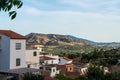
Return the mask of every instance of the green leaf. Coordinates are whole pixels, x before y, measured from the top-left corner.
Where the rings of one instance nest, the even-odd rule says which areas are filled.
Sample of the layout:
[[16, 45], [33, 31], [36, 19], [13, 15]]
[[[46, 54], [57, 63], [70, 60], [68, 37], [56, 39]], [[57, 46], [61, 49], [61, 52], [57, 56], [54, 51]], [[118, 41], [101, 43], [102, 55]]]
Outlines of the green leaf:
[[11, 20], [13, 20], [16, 16], [17, 13], [16, 12], [11, 16]]
[[8, 11], [10, 11], [12, 7], [12, 5], [11, 3], [8, 7]]
[[9, 10], [8, 9], [7, 6], [4, 10], [5, 12]]
[[18, 8], [21, 8], [23, 4], [23, 2], [20, 2], [19, 6], [18, 4]]
[[9, 18], [10, 16], [12, 21], [16, 16], [18, 14], [14, 11], [11, 11], [10, 13], [9, 11]]
[[16, 11], [11, 11], [12, 7], [14, 10], [14, 7], [18, 9], [22, 7], [23, 3], [21, 0], [0, 0], [0, 11], [8, 12], [10, 18], [13, 19], [15, 18], [17, 14]]
[[9, 12], [9, 17], [11, 17], [15, 12], [16, 11], [13, 11]]
[[21, 1], [17, 0], [13, 0], [13, 5], [15, 6], [19, 5]]

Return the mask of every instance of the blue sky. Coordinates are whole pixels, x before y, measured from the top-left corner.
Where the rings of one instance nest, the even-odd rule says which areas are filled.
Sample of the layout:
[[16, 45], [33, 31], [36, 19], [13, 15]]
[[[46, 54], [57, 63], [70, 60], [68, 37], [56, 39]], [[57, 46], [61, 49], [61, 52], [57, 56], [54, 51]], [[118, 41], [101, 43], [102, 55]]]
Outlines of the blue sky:
[[24, 4], [21, 9], [17, 10], [17, 14], [18, 12], [16, 19], [15, 19], [11, 21], [7, 13], [3, 12], [0, 13], [0, 29], [3, 29], [12, 30], [24, 35], [25, 35], [32, 32], [39, 33], [43, 33], [47, 34], [51, 33], [56, 34], [73, 35], [78, 37], [87, 39], [98, 42], [120, 42], [120, 0], [22, 0]]

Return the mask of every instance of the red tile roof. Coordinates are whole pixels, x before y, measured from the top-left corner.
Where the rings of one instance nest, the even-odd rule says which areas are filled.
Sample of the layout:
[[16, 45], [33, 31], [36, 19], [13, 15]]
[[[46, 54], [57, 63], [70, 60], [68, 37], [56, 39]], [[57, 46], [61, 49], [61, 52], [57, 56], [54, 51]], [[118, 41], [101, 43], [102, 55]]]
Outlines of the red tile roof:
[[72, 60], [66, 57], [64, 57], [62, 58], [68, 61], [70, 61]]
[[53, 58], [46, 56], [42, 56], [39, 58], [43, 58], [45, 60], [55, 60], [55, 58]]
[[0, 34], [6, 35], [7, 36], [11, 39], [25, 39], [25, 36], [23, 36], [17, 33], [10, 30], [0, 30]]

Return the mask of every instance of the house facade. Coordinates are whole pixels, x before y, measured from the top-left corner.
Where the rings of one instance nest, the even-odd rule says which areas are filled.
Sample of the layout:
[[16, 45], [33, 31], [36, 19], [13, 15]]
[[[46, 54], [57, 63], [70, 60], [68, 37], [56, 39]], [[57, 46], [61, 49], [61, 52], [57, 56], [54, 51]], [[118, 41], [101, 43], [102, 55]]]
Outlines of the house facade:
[[72, 64], [66, 64], [66, 71], [69, 72], [74, 72], [74, 65]]
[[[55, 75], [60, 73], [61, 72], [57, 69], [56, 65], [44, 65], [40, 67], [40, 71], [42, 71], [42, 73], [47, 72], [48, 72], [47, 76], [48, 75], [52, 77], [55, 77]], [[47, 74], [42, 74], [45, 75]]]
[[40, 54], [42, 49], [41, 48], [39, 49], [32, 49], [26, 50], [25, 56], [26, 62], [27, 67], [30, 68], [34, 68], [39, 69], [40, 60], [39, 56], [40, 58]]
[[59, 56], [54, 56], [51, 54], [44, 52], [42, 48], [38, 48], [40, 49], [27, 49], [25, 54], [26, 64], [28, 68], [33, 68], [40, 69], [38, 68], [42, 65], [57, 64], [59, 63]]
[[50, 56], [42, 55], [44, 56], [40, 56], [40, 61], [41, 65], [45, 65], [58, 64], [59, 62], [58, 58], [60, 57], [56, 56]]
[[0, 70], [15, 69], [19, 68], [23, 68], [26, 67], [25, 62], [25, 57], [26, 43], [25, 37], [17, 33], [10, 30], [0, 30]]
[[66, 57], [60, 57], [59, 60], [59, 64], [65, 64], [63, 65], [67, 64], [71, 64], [72, 62], [72, 60]]
[[48, 52], [42, 51], [40, 54], [40, 63], [41, 65], [45, 65], [58, 64], [59, 62], [59, 56], [58, 55], [54, 55]]

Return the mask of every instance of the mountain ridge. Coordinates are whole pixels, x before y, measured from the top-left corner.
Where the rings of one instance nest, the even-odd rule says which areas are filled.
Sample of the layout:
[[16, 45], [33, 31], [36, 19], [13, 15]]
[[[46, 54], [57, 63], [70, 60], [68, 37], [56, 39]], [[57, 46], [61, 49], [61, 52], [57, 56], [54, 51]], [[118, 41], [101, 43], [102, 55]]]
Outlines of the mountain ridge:
[[27, 43], [31, 43], [45, 45], [77, 45], [75, 44], [82, 45], [91, 45], [95, 46], [110, 47], [120, 47], [120, 42], [107, 42], [109, 43], [101, 42], [95, 42], [87, 39], [75, 37], [76, 36], [68, 35], [54, 34], [49, 34], [35, 33], [31, 33], [27, 35], [26, 34], [26, 39]]
[[47, 34], [35, 33], [31, 33], [27, 35], [26, 36], [27, 43], [31, 43], [45, 45], [75, 45], [76, 44], [81, 45], [85, 45], [88, 44], [83, 41], [79, 41], [71, 38], [65, 35], [57, 34]]

